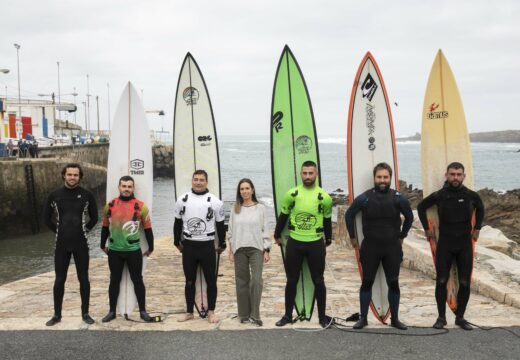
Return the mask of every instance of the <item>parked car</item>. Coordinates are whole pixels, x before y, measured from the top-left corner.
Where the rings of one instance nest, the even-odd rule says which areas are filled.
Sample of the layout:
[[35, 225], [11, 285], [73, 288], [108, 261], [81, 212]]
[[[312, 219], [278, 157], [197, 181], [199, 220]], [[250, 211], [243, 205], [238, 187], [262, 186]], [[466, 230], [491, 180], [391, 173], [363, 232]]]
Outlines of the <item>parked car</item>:
[[71, 139], [68, 135], [64, 134], [56, 134], [52, 136], [54, 140], [56, 145], [68, 145], [72, 144], [72, 140]]
[[45, 137], [40, 137], [35, 140], [38, 142], [39, 147], [49, 147], [54, 145], [55, 144], [55, 140], [51, 138]]

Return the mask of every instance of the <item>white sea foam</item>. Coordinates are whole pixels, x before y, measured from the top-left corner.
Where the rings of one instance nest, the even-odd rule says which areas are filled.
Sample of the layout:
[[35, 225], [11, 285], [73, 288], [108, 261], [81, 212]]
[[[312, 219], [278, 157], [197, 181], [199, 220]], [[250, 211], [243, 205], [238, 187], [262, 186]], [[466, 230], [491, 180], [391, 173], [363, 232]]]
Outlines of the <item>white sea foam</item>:
[[319, 138], [318, 141], [319, 143], [326, 144], [324, 143], [331, 144], [346, 144], [346, 137], [340, 138], [334, 138], [330, 137], [328, 138]]
[[259, 197], [258, 200], [266, 206], [271, 208], [274, 207], [274, 201], [272, 197]]

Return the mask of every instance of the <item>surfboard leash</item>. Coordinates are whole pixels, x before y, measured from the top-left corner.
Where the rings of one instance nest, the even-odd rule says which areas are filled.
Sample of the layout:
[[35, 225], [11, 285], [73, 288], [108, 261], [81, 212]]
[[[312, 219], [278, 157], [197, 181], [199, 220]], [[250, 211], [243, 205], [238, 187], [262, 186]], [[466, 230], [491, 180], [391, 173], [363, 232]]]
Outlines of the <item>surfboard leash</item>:
[[501, 330], [505, 331], [509, 333], [518, 338], [520, 338], [520, 334], [519, 334], [515, 332], [510, 329], [501, 326], [495, 327], [485, 327], [478, 325], [474, 323], [468, 322], [471, 325], [479, 329], [484, 331]]
[[[396, 333], [398, 332], [367, 331], [365, 330], [354, 330], [351, 326], [344, 324], [347, 322], [353, 322], [359, 320], [359, 313], [355, 313], [345, 319], [334, 317], [333, 327], [341, 331], [352, 333], [354, 333], [380, 335], [407, 336], [405, 337], [419, 337], [434, 336], [443, 335], [449, 333], [449, 329], [444, 328], [440, 331], [436, 331], [432, 333], [420, 334], [415, 334], [402, 332]], [[431, 327], [409, 326], [407, 328], [418, 329], [432, 329]]]
[[136, 323], [158, 323], [162, 322], [167, 318], [162, 318], [160, 315], [150, 316], [150, 321], [144, 321], [131, 319], [128, 315], [129, 314], [125, 314], [124, 317], [126, 321], [128, 321]]

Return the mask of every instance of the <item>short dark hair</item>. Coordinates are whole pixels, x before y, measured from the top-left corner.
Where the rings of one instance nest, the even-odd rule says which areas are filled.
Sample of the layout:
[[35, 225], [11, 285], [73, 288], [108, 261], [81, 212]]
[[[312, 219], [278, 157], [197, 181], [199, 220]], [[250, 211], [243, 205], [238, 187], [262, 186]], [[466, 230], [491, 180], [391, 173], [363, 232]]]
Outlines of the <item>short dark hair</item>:
[[465, 169], [462, 163], [458, 162], [451, 162], [447, 167], [447, 171], [448, 173], [449, 169], [456, 169], [454, 170], [462, 169], [462, 170], [464, 173]]
[[83, 172], [81, 166], [77, 163], [69, 163], [63, 167], [61, 174], [63, 179], [65, 179], [65, 175], [68, 168], [75, 168], [79, 169], [79, 178], [82, 179], [83, 177]]
[[128, 175], [124, 175], [126, 176], [122, 176], [119, 180], [119, 186], [124, 180], [124, 182], [128, 181], [132, 181], [132, 182], [135, 186], [135, 182], [133, 178], [134, 177], [132, 177]]
[[390, 173], [389, 174], [391, 178], [393, 173], [391, 166], [385, 162], [381, 162], [376, 165], [373, 170], [373, 174], [374, 178], [378, 170], [386, 170]]
[[206, 171], [201, 169], [196, 170], [193, 174], [192, 177], [192, 178], [196, 175], [204, 175], [205, 178], [207, 182], [208, 180], [208, 175]]
[[303, 162], [302, 167], [301, 165], [302, 169], [304, 167], [313, 167], [317, 169], [317, 165], [314, 161], [310, 160], [306, 160], [308, 161]]

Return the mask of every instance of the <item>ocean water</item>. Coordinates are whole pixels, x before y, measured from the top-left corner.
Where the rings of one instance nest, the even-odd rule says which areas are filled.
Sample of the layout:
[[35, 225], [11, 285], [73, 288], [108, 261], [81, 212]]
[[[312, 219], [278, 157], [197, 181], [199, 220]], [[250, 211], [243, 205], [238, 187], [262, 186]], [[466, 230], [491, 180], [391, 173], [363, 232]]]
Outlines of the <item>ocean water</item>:
[[[270, 140], [224, 137], [219, 141], [223, 197], [226, 201], [234, 199], [238, 182], [243, 177], [250, 177], [257, 189], [257, 194], [267, 202], [272, 202], [272, 186], [270, 162]], [[520, 187], [520, 144], [486, 143], [472, 143], [472, 149], [475, 184], [476, 189], [489, 188], [499, 191], [511, 190]], [[330, 192], [338, 189], [347, 190], [346, 138], [324, 138], [319, 140], [321, 174], [323, 188]], [[399, 177], [415, 188], [421, 188], [420, 142], [397, 142], [397, 152], [399, 167]]]

